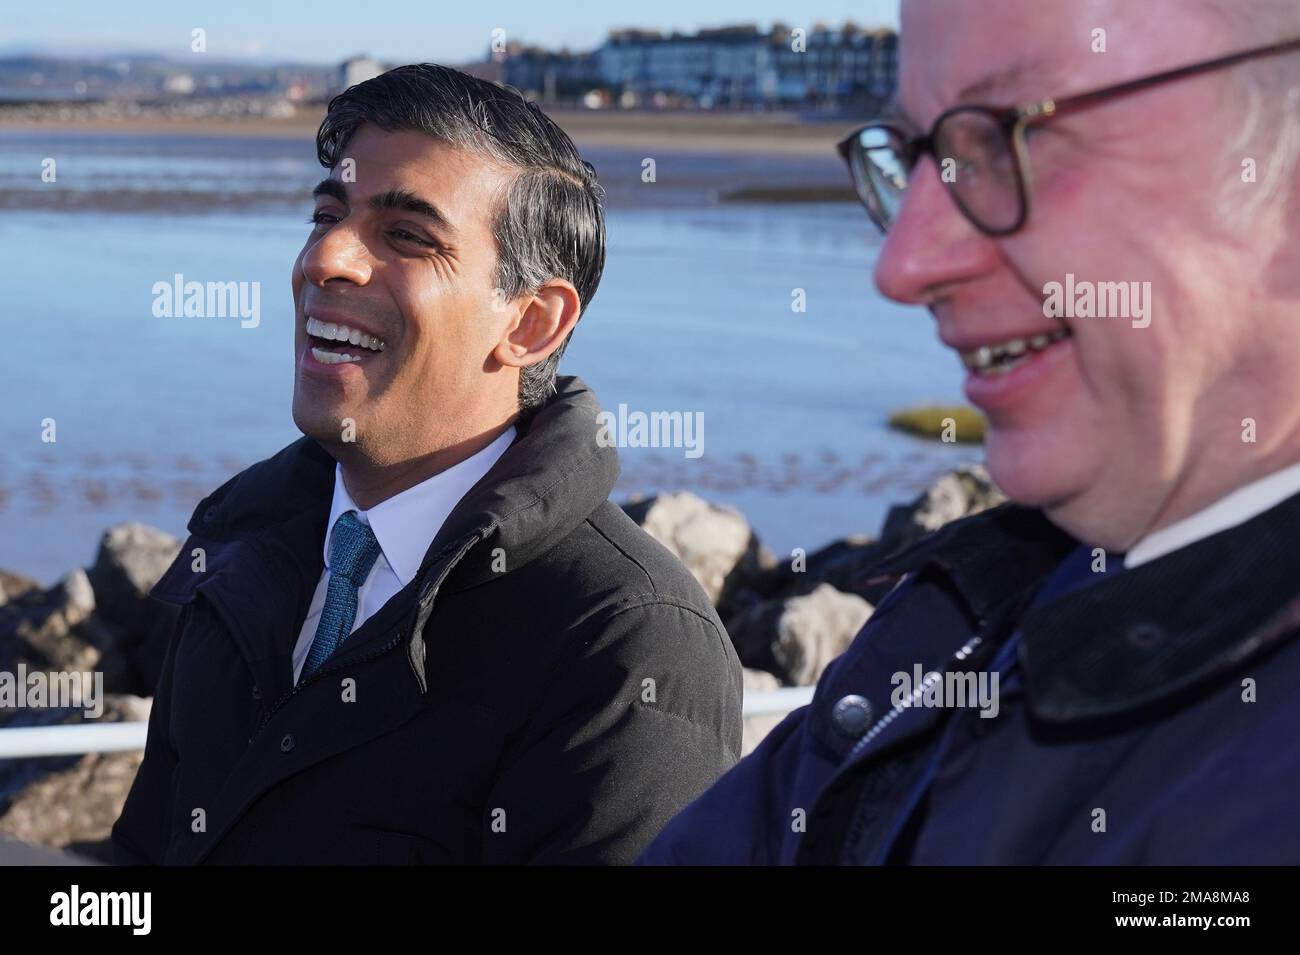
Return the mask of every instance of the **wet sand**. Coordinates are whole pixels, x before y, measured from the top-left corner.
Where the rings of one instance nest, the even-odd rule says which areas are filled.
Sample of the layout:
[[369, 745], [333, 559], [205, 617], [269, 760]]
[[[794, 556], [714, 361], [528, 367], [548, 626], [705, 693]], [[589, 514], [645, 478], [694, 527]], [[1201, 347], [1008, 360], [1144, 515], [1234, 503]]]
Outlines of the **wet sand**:
[[[833, 150], [835, 143], [853, 127], [853, 121], [806, 121], [791, 113], [737, 113], [612, 111], [557, 108], [547, 111], [581, 147], [597, 146], [622, 149], [647, 148], [701, 152], [783, 156], [823, 156]], [[284, 119], [205, 119], [150, 115], [111, 120], [75, 114], [68, 118], [30, 119], [0, 110], [0, 129], [119, 132], [152, 135], [205, 135], [295, 139], [314, 136], [324, 111], [304, 108], [296, 116]]]

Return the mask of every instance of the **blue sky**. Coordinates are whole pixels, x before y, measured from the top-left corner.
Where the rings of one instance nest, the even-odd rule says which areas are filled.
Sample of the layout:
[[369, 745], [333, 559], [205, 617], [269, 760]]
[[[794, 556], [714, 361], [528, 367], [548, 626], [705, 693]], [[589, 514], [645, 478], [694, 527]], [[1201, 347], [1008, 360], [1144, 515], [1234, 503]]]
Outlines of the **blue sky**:
[[494, 28], [504, 28], [507, 38], [559, 48], [586, 49], [596, 46], [610, 29], [629, 26], [686, 30], [739, 22], [755, 22], [766, 28], [775, 19], [796, 26], [821, 20], [836, 25], [849, 18], [860, 24], [897, 26], [897, 0], [655, 0], [651, 2], [571, 0], [485, 0], [451, 3], [434, 0], [226, 0], [199, 3], [170, 0], [69, 0], [31, 3], [14, 1], [0, 5], [0, 53], [35, 51], [66, 54], [126, 51], [189, 55], [190, 32], [197, 26], [207, 30], [208, 53], [215, 58], [250, 58], [330, 63], [362, 51], [388, 61], [434, 60], [452, 63], [481, 58]]

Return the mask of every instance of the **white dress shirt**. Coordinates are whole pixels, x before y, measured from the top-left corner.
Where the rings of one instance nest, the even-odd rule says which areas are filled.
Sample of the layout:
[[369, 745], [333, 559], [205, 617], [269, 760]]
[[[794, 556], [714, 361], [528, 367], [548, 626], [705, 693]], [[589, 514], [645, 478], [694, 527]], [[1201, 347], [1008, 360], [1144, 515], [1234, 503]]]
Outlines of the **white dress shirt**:
[[357, 612], [350, 632], [354, 631], [373, 615], [394, 595], [413, 580], [432, 541], [451, 512], [473, 485], [487, 473], [513, 441], [516, 432], [513, 425], [490, 444], [469, 458], [366, 510], [358, 508], [344, 486], [340, 467], [336, 465], [333, 497], [324, 549], [325, 568], [317, 586], [293, 652], [294, 683], [298, 680], [310, 650], [324, 605], [328, 588], [331, 538], [338, 518], [348, 511], [355, 511], [359, 519], [373, 530], [381, 551], [365, 581], [358, 591]]
[[1130, 548], [1125, 556], [1124, 567], [1128, 569], [1158, 558], [1197, 541], [1246, 522], [1300, 492], [1300, 464], [1296, 464], [1239, 488], [1199, 512], [1145, 536]]

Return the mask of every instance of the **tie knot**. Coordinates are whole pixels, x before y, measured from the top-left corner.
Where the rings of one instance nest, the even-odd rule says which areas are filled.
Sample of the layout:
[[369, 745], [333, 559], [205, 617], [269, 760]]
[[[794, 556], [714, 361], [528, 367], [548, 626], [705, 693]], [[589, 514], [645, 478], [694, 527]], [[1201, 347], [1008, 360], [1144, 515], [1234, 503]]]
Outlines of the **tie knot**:
[[358, 517], [354, 511], [347, 511], [339, 517], [334, 526], [330, 548], [330, 572], [348, 579], [358, 589], [364, 582], [380, 553], [380, 547], [372, 529]]

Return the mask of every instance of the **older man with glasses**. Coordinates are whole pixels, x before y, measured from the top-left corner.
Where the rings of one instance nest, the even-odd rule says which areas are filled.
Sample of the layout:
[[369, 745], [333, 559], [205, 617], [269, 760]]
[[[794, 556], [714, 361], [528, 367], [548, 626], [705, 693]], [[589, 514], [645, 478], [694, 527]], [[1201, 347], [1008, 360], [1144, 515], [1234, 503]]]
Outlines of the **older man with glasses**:
[[[876, 578], [898, 581], [849, 650], [824, 673], [812, 704], [792, 714], [750, 755], [672, 821], [642, 857], [644, 863], [868, 864], [1251, 864], [1300, 862], [1300, 749], [1293, 744], [1300, 719], [1300, 345], [1300, 7], [1292, 0], [1088, 0], [1084, 2], [903, 0], [900, 90], [893, 108], [840, 144], [862, 202], [885, 236], [875, 280], [889, 298], [924, 307], [966, 368], [966, 395], [986, 413], [988, 467], [1013, 503], [953, 524], [877, 566]], [[1145, 290], [1144, 321], [1134, 321], [1132, 290]]]

